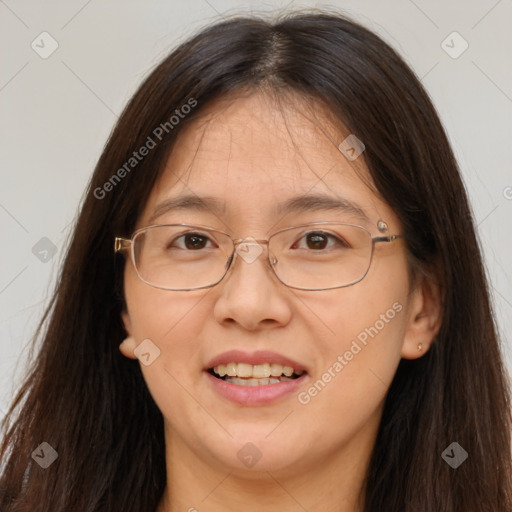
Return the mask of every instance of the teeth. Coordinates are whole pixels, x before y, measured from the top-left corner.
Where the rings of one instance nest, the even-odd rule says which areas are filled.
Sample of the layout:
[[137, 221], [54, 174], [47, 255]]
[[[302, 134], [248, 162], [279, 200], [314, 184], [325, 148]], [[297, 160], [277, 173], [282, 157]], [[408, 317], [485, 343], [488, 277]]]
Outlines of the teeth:
[[290, 377], [292, 376], [293, 372], [293, 368], [286, 366], [284, 367], [283, 368], [283, 372], [285, 376]]
[[225, 380], [232, 384], [243, 386], [262, 386], [272, 384], [276, 384], [280, 382], [294, 380], [288, 377], [283, 376], [279, 378], [247, 378], [229, 377]]
[[253, 366], [252, 371], [252, 376], [256, 378], [261, 378], [259, 379], [267, 378], [271, 376], [271, 367], [269, 363], [264, 363], [266, 364], [255, 365]]
[[237, 364], [235, 363], [230, 363], [226, 365], [227, 375], [233, 377], [235, 377], [237, 373]]
[[282, 365], [273, 363], [270, 368], [271, 370], [271, 375], [274, 376], [281, 376], [282, 373], [284, 369]]
[[243, 363], [239, 363], [237, 367], [237, 369], [236, 373], [238, 377], [244, 377], [248, 378], [253, 376], [253, 366], [249, 364]]
[[[282, 365], [275, 363], [267, 363], [255, 365], [244, 363], [238, 363], [232, 362], [225, 365], [219, 365], [213, 368], [214, 372], [221, 377], [227, 376], [229, 381], [235, 383], [235, 380], [241, 380], [238, 378], [243, 378], [246, 385], [262, 385], [276, 383], [285, 380], [291, 380], [292, 374], [299, 376], [304, 372], [301, 370], [295, 370], [291, 367]], [[251, 384], [252, 380], [256, 383]], [[278, 376], [281, 380], [277, 379]]]

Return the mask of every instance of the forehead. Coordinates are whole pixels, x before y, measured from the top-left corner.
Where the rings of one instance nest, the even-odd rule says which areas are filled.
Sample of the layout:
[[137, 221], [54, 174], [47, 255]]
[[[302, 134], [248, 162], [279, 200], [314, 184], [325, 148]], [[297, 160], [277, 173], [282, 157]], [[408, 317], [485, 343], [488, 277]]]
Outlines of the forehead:
[[335, 127], [320, 104], [305, 103], [299, 99], [294, 102], [280, 102], [274, 97], [259, 92], [244, 96], [216, 101], [203, 110], [200, 118], [187, 125], [180, 133], [163, 172], [150, 195], [143, 216], [145, 222], [156, 219], [159, 213], [172, 206], [198, 212], [203, 202], [205, 214], [209, 210], [216, 216], [244, 216], [264, 222], [274, 220], [276, 215], [294, 215], [309, 209], [319, 211], [324, 207], [333, 211], [336, 201], [349, 213], [373, 221], [375, 216], [392, 215], [387, 205], [368, 188], [369, 175], [362, 156], [350, 162], [337, 147], [348, 134], [342, 127]]

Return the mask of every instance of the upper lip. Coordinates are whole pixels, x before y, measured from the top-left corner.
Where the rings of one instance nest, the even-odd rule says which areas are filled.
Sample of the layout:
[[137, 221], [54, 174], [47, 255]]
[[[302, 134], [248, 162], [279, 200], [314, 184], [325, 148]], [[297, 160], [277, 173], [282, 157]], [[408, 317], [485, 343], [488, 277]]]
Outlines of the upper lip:
[[249, 353], [237, 350], [232, 350], [218, 355], [209, 361], [206, 368], [208, 370], [219, 365], [225, 365], [233, 362], [250, 364], [255, 365], [267, 363], [275, 363], [291, 367], [295, 370], [307, 371], [306, 367], [298, 362], [290, 358], [272, 351], [258, 351], [251, 353]]

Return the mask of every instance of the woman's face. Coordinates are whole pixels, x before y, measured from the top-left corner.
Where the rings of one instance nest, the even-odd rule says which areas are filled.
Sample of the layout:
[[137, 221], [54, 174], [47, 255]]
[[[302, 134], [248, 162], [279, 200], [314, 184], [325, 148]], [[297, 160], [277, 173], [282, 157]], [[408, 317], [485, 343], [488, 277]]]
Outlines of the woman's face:
[[[235, 471], [272, 470], [298, 474], [322, 465], [328, 458], [352, 455], [348, 460], [368, 460], [376, 434], [385, 396], [401, 357], [416, 357], [418, 341], [427, 349], [428, 341], [416, 324], [422, 305], [422, 291], [410, 291], [404, 242], [376, 243], [371, 268], [363, 280], [349, 287], [320, 291], [293, 290], [278, 281], [268, 264], [266, 248], [253, 262], [238, 256], [224, 279], [214, 287], [190, 291], [168, 291], [149, 286], [139, 279], [130, 260], [125, 267], [126, 312], [123, 318], [131, 339], [124, 342], [120, 350], [133, 359], [135, 347], [145, 340], [141, 368], [150, 392], [165, 418], [166, 442], [174, 456]], [[180, 136], [165, 170], [153, 190], [137, 225], [184, 223], [209, 226], [241, 238], [265, 239], [280, 229], [310, 222], [345, 222], [364, 226], [375, 236], [382, 236], [376, 225], [381, 218], [388, 224], [388, 234], [401, 234], [401, 226], [394, 212], [365, 185], [352, 166], [366, 173], [362, 157], [350, 162], [336, 146], [344, 139], [319, 114], [315, 123], [300, 113], [302, 108], [278, 110], [269, 98], [258, 94], [210, 105], [201, 119], [187, 127]], [[242, 375], [266, 375], [268, 364], [296, 367], [302, 377], [289, 381], [249, 386], [220, 380], [207, 371], [221, 362]], [[314, 207], [282, 213], [278, 207], [293, 198], [304, 199], [315, 194], [352, 203], [355, 209]], [[187, 195], [216, 198], [222, 209], [183, 208], [170, 210], [160, 207], [165, 201]], [[270, 366], [280, 374], [282, 367]]]

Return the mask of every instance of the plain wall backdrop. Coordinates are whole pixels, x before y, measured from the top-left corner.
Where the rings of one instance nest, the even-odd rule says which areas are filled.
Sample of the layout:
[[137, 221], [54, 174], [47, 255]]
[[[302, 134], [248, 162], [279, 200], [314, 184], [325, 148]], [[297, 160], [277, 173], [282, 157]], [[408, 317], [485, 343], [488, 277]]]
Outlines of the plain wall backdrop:
[[314, 7], [335, 8], [368, 26], [390, 43], [414, 69], [433, 100], [448, 133], [465, 180], [485, 255], [507, 366], [512, 373], [512, 285], [511, 278], [512, 148], [512, 2], [508, 0], [436, 1], [423, 0], [308, 2], [241, 2], [227, 0], [149, 1], [78, 0], [54, 2], [0, 0], [0, 141], [1, 186], [0, 191], [1, 260], [0, 279], [0, 419], [18, 386], [26, 368], [29, 342], [52, 291], [81, 197], [109, 134], [121, 110], [142, 79], [174, 46], [208, 23], [234, 14]]

